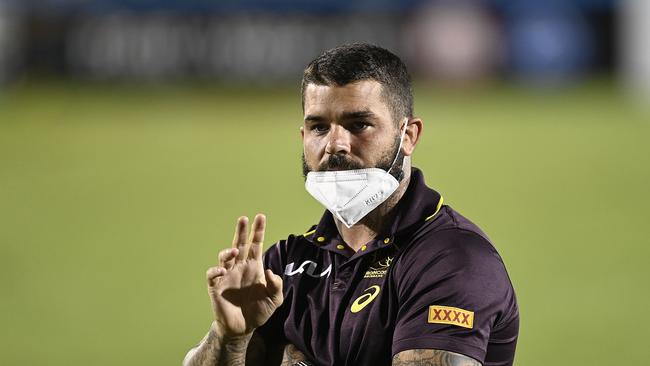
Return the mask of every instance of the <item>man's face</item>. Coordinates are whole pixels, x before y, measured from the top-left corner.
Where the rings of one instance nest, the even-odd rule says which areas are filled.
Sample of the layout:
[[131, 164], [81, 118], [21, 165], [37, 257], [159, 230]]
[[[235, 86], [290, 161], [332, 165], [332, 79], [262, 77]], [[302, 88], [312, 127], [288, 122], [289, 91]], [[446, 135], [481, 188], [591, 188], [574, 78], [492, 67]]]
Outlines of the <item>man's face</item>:
[[[360, 169], [363, 168], [376, 167], [387, 170], [395, 157], [399, 144], [400, 135], [398, 127], [393, 121], [391, 112], [382, 95], [382, 85], [374, 80], [365, 80], [342, 86], [331, 86], [308, 84], [304, 93], [304, 124], [301, 128], [304, 149], [303, 160], [303, 172], [305, 176], [310, 171]], [[395, 164], [401, 164], [401, 158]]]

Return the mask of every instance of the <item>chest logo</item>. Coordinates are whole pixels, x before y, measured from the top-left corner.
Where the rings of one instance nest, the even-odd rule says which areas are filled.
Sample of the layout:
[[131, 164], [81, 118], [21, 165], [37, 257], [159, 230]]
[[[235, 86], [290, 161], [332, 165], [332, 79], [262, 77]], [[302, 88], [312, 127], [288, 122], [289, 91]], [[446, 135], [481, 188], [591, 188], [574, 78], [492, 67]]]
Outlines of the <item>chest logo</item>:
[[331, 264], [324, 270], [320, 273], [316, 273], [317, 264], [313, 261], [307, 260], [302, 263], [298, 268], [294, 270], [294, 261], [286, 265], [284, 274], [288, 276], [292, 276], [304, 273], [312, 277], [318, 278], [323, 277], [329, 277], [331, 270], [332, 265]]
[[378, 285], [374, 285], [364, 290], [364, 294], [357, 298], [352, 304], [350, 309], [352, 313], [357, 313], [363, 309], [377, 297], [380, 291], [380, 287]]
[[368, 269], [364, 274], [364, 278], [380, 278], [385, 276], [394, 258], [389, 256], [380, 260], [374, 260], [374, 262]]
[[474, 312], [454, 307], [440, 306], [434, 306], [429, 306], [428, 323], [443, 324], [449, 324], [471, 329], [473, 328]]

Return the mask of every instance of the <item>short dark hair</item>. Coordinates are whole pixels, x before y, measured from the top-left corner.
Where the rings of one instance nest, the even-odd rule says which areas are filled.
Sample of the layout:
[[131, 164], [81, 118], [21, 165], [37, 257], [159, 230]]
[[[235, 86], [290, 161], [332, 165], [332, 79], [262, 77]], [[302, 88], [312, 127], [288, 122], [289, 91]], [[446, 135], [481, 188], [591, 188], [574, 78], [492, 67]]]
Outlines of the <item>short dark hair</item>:
[[304, 95], [307, 84], [344, 86], [357, 81], [368, 80], [374, 80], [382, 84], [382, 94], [391, 110], [394, 122], [398, 123], [404, 117], [413, 118], [413, 101], [411, 80], [406, 67], [400, 58], [388, 50], [374, 45], [362, 43], [354, 43], [340, 46], [326, 51], [310, 62], [304, 71], [302, 82], [302, 103], [304, 111]]

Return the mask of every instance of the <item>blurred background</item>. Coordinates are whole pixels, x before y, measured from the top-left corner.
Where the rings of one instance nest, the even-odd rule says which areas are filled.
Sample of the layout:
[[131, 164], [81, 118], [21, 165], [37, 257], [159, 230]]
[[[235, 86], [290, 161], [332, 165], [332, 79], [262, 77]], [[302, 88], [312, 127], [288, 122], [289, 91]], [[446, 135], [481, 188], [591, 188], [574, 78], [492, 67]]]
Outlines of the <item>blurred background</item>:
[[413, 162], [449, 204], [481, 226], [493, 240], [508, 267], [519, 301], [522, 320], [516, 365], [605, 365], [646, 364], [650, 359], [646, 344], [650, 315], [648, 227], [650, 165], [650, 2], [646, 0], [433, 1], [413, 0], [220, 0], [0, 0], [0, 365], [179, 365], [186, 351], [201, 339], [212, 319], [204, 282], [204, 270], [216, 263], [217, 251], [230, 245], [236, 217], [263, 212], [268, 216], [267, 246], [291, 233], [302, 233], [320, 218], [322, 208], [304, 190], [300, 166], [300, 80], [303, 67], [323, 50], [348, 42], [371, 42], [393, 50], [406, 61], [415, 78], [415, 111], [425, 122], [425, 132]]

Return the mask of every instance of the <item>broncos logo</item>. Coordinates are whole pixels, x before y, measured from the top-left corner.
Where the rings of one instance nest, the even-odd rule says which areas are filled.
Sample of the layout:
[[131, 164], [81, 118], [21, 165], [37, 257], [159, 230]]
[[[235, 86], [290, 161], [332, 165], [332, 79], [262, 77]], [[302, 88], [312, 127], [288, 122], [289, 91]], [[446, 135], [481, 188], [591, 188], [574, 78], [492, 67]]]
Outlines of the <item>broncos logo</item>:
[[369, 266], [369, 270], [371, 271], [375, 271], [386, 270], [389, 268], [392, 263], [393, 259], [393, 257], [388, 256], [388, 257], [378, 260], [373, 260], [373, 265]]

